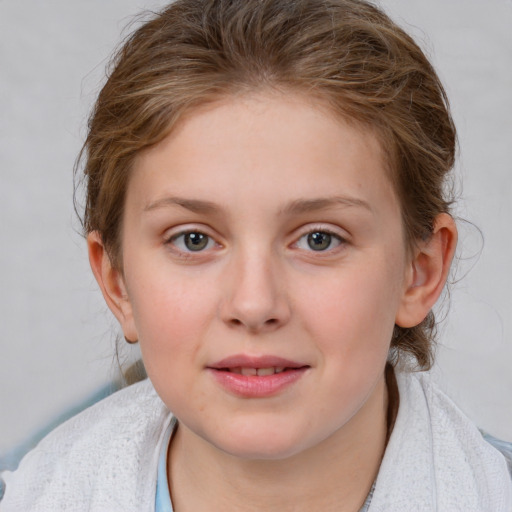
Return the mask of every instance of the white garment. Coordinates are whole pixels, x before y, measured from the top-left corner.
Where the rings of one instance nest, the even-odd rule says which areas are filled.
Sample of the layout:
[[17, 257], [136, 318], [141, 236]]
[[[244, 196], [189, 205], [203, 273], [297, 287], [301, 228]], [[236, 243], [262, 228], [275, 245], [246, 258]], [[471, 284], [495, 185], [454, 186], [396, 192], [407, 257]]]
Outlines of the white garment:
[[[171, 417], [148, 380], [114, 394], [70, 420], [49, 435], [23, 459], [17, 471], [1, 474], [6, 484], [6, 493], [0, 505], [0, 512], [117, 512], [154, 512], [158, 456], [162, 439]], [[512, 512], [512, 484], [503, 456], [483, 439], [480, 433], [449, 399], [430, 382], [428, 375], [398, 373], [397, 378], [400, 396], [400, 409], [379, 473], [369, 512]]]
[[481, 433], [447, 396], [434, 385], [427, 374], [398, 374], [397, 379], [400, 397], [400, 405], [394, 429], [389, 441], [376, 482], [376, 486], [369, 512], [512, 512], [512, 483], [504, 456], [483, 439]]
[[161, 439], [172, 416], [147, 380], [122, 390], [94, 405], [57, 428], [44, 439], [22, 460], [18, 469], [13, 473], [7, 472], [0, 475], [5, 481], [5, 494], [0, 506], [0, 512], [154, 512], [154, 507], [158, 458]]

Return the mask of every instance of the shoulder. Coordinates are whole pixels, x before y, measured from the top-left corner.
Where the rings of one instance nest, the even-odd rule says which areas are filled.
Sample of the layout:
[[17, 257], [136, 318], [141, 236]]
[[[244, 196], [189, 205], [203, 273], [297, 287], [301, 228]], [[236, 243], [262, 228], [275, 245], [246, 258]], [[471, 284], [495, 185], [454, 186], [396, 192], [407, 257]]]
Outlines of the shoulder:
[[15, 472], [7, 472], [2, 475], [6, 486], [5, 495], [0, 508], [1, 512], [13, 510], [41, 511], [46, 510], [108, 510], [112, 503], [116, 503], [114, 509], [139, 510], [133, 504], [144, 495], [152, 492], [156, 474], [159, 441], [171, 416], [150, 384], [147, 380], [122, 390], [99, 402], [63, 424], [41, 441], [37, 447], [26, 455]]
[[491, 435], [483, 431], [481, 431], [483, 438], [502, 454], [506, 460], [509, 472], [512, 479], [512, 442], [507, 442], [494, 437]]
[[[429, 373], [417, 373], [403, 376], [404, 380], [409, 388], [414, 381], [419, 389], [424, 393], [432, 425], [432, 433], [435, 441], [445, 453], [445, 458], [449, 458], [453, 449], [464, 454], [476, 467], [482, 471], [492, 468], [508, 469], [508, 463], [512, 455], [512, 445], [499, 440], [487, 434], [483, 434], [449, 397], [440, 389], [432, 379]], [[412, 393], [414, 397], [418, 393]]]
[[430, 412], [435, 430], [443, 434], [443, 438], [451, 432], [455, 433], [454, 438], [460, 441], [461, 448], [465, 447], [473, 449], [480, 455], [480, 450], [490, 454], [501, 463], [505, 461], [508, 470], [512, 473], [512, 444], [498, 439], [480, 430], [471, 421], [447, 395], [437, 386], [428, 373], [421, 373], [404, 376], [410, 387], [412, 381], [416, 380], [421, 390], [425, 393]]
[[508, 512], [512, 509], [512, 483], [503, 455], [486, 441], [479, 431], [447, 395], [436, 386], [428, 373], [397, 372], [400, 401], [397, 419], [384, 456], [378, 478], [374, 500], [386, 505], [382, 508], [376, 507], [369, 510], [388, 510], [387, 506], [396, 511], [409, 510], [410, 504], [414, 502], [416, 511], [427, 511], [435, 509], [467, 512], [488, 510]]

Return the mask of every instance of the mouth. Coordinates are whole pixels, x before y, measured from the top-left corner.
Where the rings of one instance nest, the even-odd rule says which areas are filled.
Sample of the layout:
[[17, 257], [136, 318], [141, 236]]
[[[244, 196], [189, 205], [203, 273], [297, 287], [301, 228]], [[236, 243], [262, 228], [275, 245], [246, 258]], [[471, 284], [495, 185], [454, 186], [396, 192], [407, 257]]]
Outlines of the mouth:
[[269, 376], [287, 371], [291, 371], [296, 370], [303, 367], [288, 367], [280, 366], [278, 367], [271, 367], [261, 368], [249, 367], [215, 368], [216, 370], [228, 372], [245, 376]]
[[223, 359], [208, 366], [209, 369], [237, 374], [245, 376], [269, 376], [295, 370], [307, 368], [309, 365], [299, 362], [272, 355], [252, 356], [242, 354], [238, 354]]
[[235, 395], [247, 398], [262, 398], [276, 395], [298, 382], [312, 366], [274, 356], [262, 356], [254, 357], [243, 355], [234, 355], [217, 362], [207, 367], [217, 382], [225, 389]]

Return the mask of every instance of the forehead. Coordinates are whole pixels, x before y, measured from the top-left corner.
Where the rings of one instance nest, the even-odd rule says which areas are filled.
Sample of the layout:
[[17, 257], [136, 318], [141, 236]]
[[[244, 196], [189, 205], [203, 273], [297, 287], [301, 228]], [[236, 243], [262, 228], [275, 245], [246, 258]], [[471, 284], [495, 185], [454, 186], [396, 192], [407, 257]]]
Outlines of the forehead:
[[[135, 162], [127, 199], [137, 201], [143, 209], [152, 202], [169, 195], [193, 193], [194, 197], [233, 204], [238, 202], [243, 203], [247, 197], [260, 198], [263, 206], [274, 202], [339, 195], [357, 198], [365, 195], [367, 201], [395, 199], [385, 168], [386, 162], [381, 145], [374, 131], [336, 116], [324, 103], [308, 100], [303, 95], [255, 94], [250, 96], [230, 97], [193, 110], [183, 117], [164, 140], [139, 155]], [[375, 192], [383, 192], [383, 198], [372, 197]]]

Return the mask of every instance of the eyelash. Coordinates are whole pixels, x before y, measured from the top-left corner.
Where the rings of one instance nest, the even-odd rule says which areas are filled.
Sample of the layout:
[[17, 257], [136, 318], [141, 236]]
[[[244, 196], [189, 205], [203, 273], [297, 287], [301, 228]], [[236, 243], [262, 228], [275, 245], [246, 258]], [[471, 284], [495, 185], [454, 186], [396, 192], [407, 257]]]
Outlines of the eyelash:
[[[192, 230], [188, 230], [182, 231], [169, 237], [165, 242], [166, 245], [172, 245], [176, 248], [179, 253], [184, 254], [188, 256], [196, 253], [200, 253], [207, 249], [211, 249], [213, 245], [217, 245], [213, 238], [209, 235], [199, 230]], [[199, 249], [197, 250], [191, 249], [185, 246], [188, 237], [194, 237], [198, 236], [197, 240]], [[200, 247], [200, 242], [206, 238], [206, 243], [204, 247]], [[176, 243], [181, 237], [182, 243], [180, 244]], [[182, 244], [182, 247], [178, 246]]]
[[[297, 248], [309, 252], [321, 254], [322, 253], [331, 253], [341, 246], [347, 243], [346, 239], [333, 231], [324, 227], [319, 226], [311, 228], [301, 234], [300, 237], [291, 245]], [[188, 257], [196, 254], [198, 255], [219, 245], [214, 238], [200, 230], [189, 229], [172, 235], [165, 240], [165, 245], [172, 245], [177, 252]], [[318, 249], [311, 248], [309, 237], [316, 234], [328, 235], [328, 247], [321, 248], [319, 243]], [[192, 237], [192, 242], [197, 244], [197, 250], [192, 249], [186, 245], [191, 239], [186, 237]], [[302, 239], [309, 247], [300, 247]], [[203, 245], [200, 243], [205, 240], [207, 242]], [[196, 236], [199, 238], [194, 242]], [[336, 245], [332, 247], [334, 241]], [[178, 242], [181, 238], [181, 242], [177, 243]]]
[[[304, 250], [309, 251], [315, 253], [325, 253], [334, 251], [341, 246], [347, 243], [345, 239], [337, 233], [332, 230], [328, 229], [324, 227], [315, 227], [317, 228], [309, 229], [303, 233], [294, 244], [298, 248], [301, 240], [305, 240], [305, 243], [308, 244], [309, 248], [303, 248]], [[308, 237], [318, 234], [327, 235], [329, 238], [329, 245], [324, 249], [320, 249], [316, 250], [309, 245]], [[332, 243], [336, 241], [336, 245], [333, 248]]]

